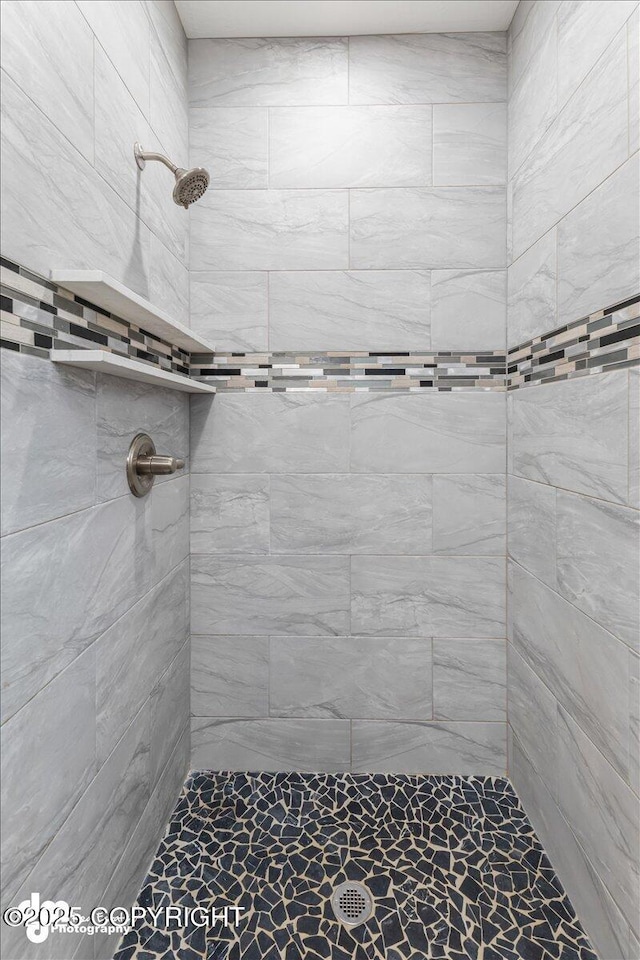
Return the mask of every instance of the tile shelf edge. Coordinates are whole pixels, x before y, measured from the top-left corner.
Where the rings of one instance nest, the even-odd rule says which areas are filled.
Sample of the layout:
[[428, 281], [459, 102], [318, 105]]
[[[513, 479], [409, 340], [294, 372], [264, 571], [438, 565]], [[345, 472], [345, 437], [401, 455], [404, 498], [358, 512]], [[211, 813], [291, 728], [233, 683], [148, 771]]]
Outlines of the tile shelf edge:
[[100, 270], [85, 270], [55, 269], [50, 272], [51, 281], [114, 315], [139, 327], [178, 348], [190, 353], [213, 353], [215, 349], [214, 345], [195, 334], [186, 325], [174, 320], [164, 311], [114, 278]]
[[102, 373], [126, 378], [188, 393], [201, 394], [216, 394], [216, 388], [188, 377], [163, 370], [150, 364], [128, 358], [100, 349], [93, 350], [75, 349], [73, 350], [53, 350], [50, 357], [53, 362], [91, 370]]

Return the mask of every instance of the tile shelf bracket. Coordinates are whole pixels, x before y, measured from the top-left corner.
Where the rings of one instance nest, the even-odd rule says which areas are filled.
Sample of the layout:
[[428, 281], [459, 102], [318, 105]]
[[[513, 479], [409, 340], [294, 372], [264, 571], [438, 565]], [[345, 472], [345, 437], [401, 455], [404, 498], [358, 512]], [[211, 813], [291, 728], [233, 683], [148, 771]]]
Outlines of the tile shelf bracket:
[[154, 365], [131, 359], [101, 349], [91, 350], [78, 349], [70, 350], [51, 350], [51, 360], [54, 362], [148, 383], [183, 392], [215, 394], [216, 388], [209, 385], [179, 374], [166, 371]]
[[165, 312], [114, 278], [101, 271], [95, 270], [71, 270], [59, 269], [51, 271], [50, 279], [56, 284], [114, 315], [139, 327], [145, 331], [174, 346], [189, 353], [213, 353], [215, 349], [214, 345], [194, 334], [186, 325], [174, 320]]

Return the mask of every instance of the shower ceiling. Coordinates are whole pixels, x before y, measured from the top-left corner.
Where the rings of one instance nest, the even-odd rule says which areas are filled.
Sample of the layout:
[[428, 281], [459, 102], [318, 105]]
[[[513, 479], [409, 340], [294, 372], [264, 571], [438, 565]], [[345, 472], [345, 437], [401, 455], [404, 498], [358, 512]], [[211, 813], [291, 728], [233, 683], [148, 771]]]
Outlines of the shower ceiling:
[[324, 36], [475, 31], [505, 31], [508, 27], [519, 0], [176, 0], [176, 6], [188, 38]]

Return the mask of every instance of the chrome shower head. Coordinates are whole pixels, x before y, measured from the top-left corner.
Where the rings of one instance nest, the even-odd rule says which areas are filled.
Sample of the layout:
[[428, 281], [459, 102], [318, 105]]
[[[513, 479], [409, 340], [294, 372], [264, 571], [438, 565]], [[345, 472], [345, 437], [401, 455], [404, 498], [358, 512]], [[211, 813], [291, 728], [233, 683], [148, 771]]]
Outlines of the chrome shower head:
[[200, 199], [207, 190], [210, 180], [209, 174], [205, 168], [193, 168], [189, 170], [177, 167], [164, 155], [154, 152], [145, 152], [137, 141], [134, 145], [134, 156], [139, 169], [143, 170], [147, 160], [156, 160], [162, 163], [172, 171], [175, 177], [175, 185], [173, 191], [173, 199], [175, 203], [185, 208]]

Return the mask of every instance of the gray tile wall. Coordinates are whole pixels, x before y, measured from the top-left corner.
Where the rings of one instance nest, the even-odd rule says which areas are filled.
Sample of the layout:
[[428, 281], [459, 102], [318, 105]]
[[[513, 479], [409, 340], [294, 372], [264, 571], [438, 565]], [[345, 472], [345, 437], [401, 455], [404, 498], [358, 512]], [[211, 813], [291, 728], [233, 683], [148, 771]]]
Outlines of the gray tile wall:
[[[32, 891], [88, 908], [102, 903], [128, 906], [133, 901], [184, 779], [189, 760], [189, 475], [158, 483], [148, 498], [138, 501], [123, 487], [125, 453], [136, 430], [156, 427], [163, 447], [188, 456], [188, 400], [185, 395], [83, 371], [68, 373], [40, 359], [3, 351], [1, 370], [2, 392], [3, 531], [2, 544], [2, 672], [3, 676], [2, 757], [3, 908], [29, 898]], [[50, 957], [95, 960], [112, 956], [115, 942], [60, 934], [49, 939]], [[4, 930], [4, 953], [17, 959], [33, 955], [23, 929]]]
[[338, 350], [502, 349], [505, 343], [506, 267], [505, 253], [507, 80], [505, 34], [488, 34], [189, 41], [191, 162], [211, 166], [212, 187], [191, 214], [191, 322], [221, 350]]
[[[640, 640], [640, 518], [637, 492], [640, 383], [637, 370], [624, 371], [517, 390], [508, 396], [508, 552], [509, 556], [508, 661], [509, 770], [516, 789], [602, 960], [636, 960], [640, 895], [639, 826], [638, 652]], [[637, 94], [637, 64], [629, 70], [639, 28], [636, 2], [540, 2], [520, 4], [509, 33], [509, 183], [512, 196], [512, 245], [508, 275], [508, 337], [510, 346], [637, 293], [639, 288]]]

